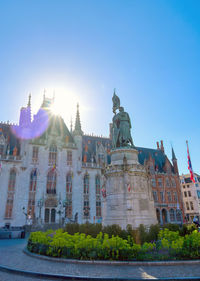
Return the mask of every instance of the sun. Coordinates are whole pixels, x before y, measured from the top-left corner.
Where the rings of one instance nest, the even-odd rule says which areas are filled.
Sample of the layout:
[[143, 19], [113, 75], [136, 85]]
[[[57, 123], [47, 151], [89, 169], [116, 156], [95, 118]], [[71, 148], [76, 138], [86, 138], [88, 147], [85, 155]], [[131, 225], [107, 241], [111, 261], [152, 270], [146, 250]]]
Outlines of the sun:
[[59, 104], [54, 102], [50, 107], [50, 111], [51, 111], [53, 115], [61, 115], [62, 114], [60, 106], [58, 105]]

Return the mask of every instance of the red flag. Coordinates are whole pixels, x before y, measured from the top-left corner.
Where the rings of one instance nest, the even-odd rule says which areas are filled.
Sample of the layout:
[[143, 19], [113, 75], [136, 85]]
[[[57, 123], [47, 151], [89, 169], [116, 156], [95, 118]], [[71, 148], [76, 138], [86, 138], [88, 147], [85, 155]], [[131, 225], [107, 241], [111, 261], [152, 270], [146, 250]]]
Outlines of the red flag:
[[104, 186], [106, 185], [103, 185], [101, 191], [102, 191], [102, 195], [105, 199], [106, 197], [106, 190]]
[[189, 152], [188, 141], [186, 141], [187, 146], [187, 150], [188, 164], [188, 168], [190, 172], [190, 176], [191, 180], [195, 183], [195, 182], [192, 166]]
[[128, 187], [128, 192], [132, 191], [131, 190], [131, 186], [129, 182]]

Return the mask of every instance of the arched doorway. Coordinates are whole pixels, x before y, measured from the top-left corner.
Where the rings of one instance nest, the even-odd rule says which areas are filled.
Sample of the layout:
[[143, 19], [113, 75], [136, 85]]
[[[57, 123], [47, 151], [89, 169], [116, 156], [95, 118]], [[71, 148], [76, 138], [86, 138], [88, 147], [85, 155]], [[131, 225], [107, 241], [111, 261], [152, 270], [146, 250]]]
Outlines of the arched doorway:
[[168, 221], [167, 217], [167, 213], [166, 209], [162, 209], [162, 220], [163, 224], [167, 223]]

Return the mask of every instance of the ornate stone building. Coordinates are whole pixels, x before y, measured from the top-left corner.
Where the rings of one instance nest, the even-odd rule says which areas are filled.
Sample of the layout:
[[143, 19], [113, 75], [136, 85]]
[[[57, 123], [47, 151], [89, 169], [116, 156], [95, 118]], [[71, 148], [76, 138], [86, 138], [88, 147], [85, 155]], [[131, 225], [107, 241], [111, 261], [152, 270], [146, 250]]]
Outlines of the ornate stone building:
[[200, 219], [200, 177], [198, 174], [194, 173], [194, 175], [195, 183], [193, 183], [190, 177], [190, 174], [182, 174], [180, 177], [180, 179], [182, 194], [184, 205], [184, 209], [187, 222], [188, 222], [192, 223], [195, 216], [199, 218], [197, 219]]
[[[44, 96], [43, 102], [36, 115], [31, 118], [31, 105], [30, 96], [27, 107], [21, 108], [19, 125], [14, 125], [7, 123], [0, 123], [0, 226], [10, 225], [15, 226], [21, 226], [28, 223], [39, 224], [48, 224], [61, 223], [73, 220], [83, 223], [87, 221], [94, 222], [102, 222], [102, 201], [106, 195], [106, 191], [103, 186], [103, 176], [102, 172], [106, 166], [110, 164], [112, 144], [111, 138], [106, 138], [86, 135], [82, 132], [78, 106], [74, 130], [69, 130], [61, 116], [52, 115], [51, 108], [53, 100]], [[172, 164], [165, 154], [162, 140], [161, 145], [157, 144], [157, 148], [153, 149], [137, 147], [139, 164], [143, 166], [151, 186], [158, 222], [163, 223], [182, 223], [184, 216], [177, 162], [173, 149], [172, 152]]]

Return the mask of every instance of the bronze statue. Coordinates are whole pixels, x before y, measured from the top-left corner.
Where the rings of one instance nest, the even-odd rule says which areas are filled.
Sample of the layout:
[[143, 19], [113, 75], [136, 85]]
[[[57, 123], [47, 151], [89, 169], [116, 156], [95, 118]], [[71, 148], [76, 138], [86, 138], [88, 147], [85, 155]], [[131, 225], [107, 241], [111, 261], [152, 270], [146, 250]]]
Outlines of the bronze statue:
[[[126, 147], [134, 147], [133, 141], [131, 135], [130, 128], [131, 130], [131, 123], [129, 115], [127, 112], [125, 112], [123, 107], [120, 107], [120, 100], [116, 95], [114, 91], [113, 100], [113, 111], [115, 115], [114, 115], [113, 119], [112, 134], [112, 138], [113, 148]], [[119, 109], [119, 111], [116, 115], [116, 110]]]

